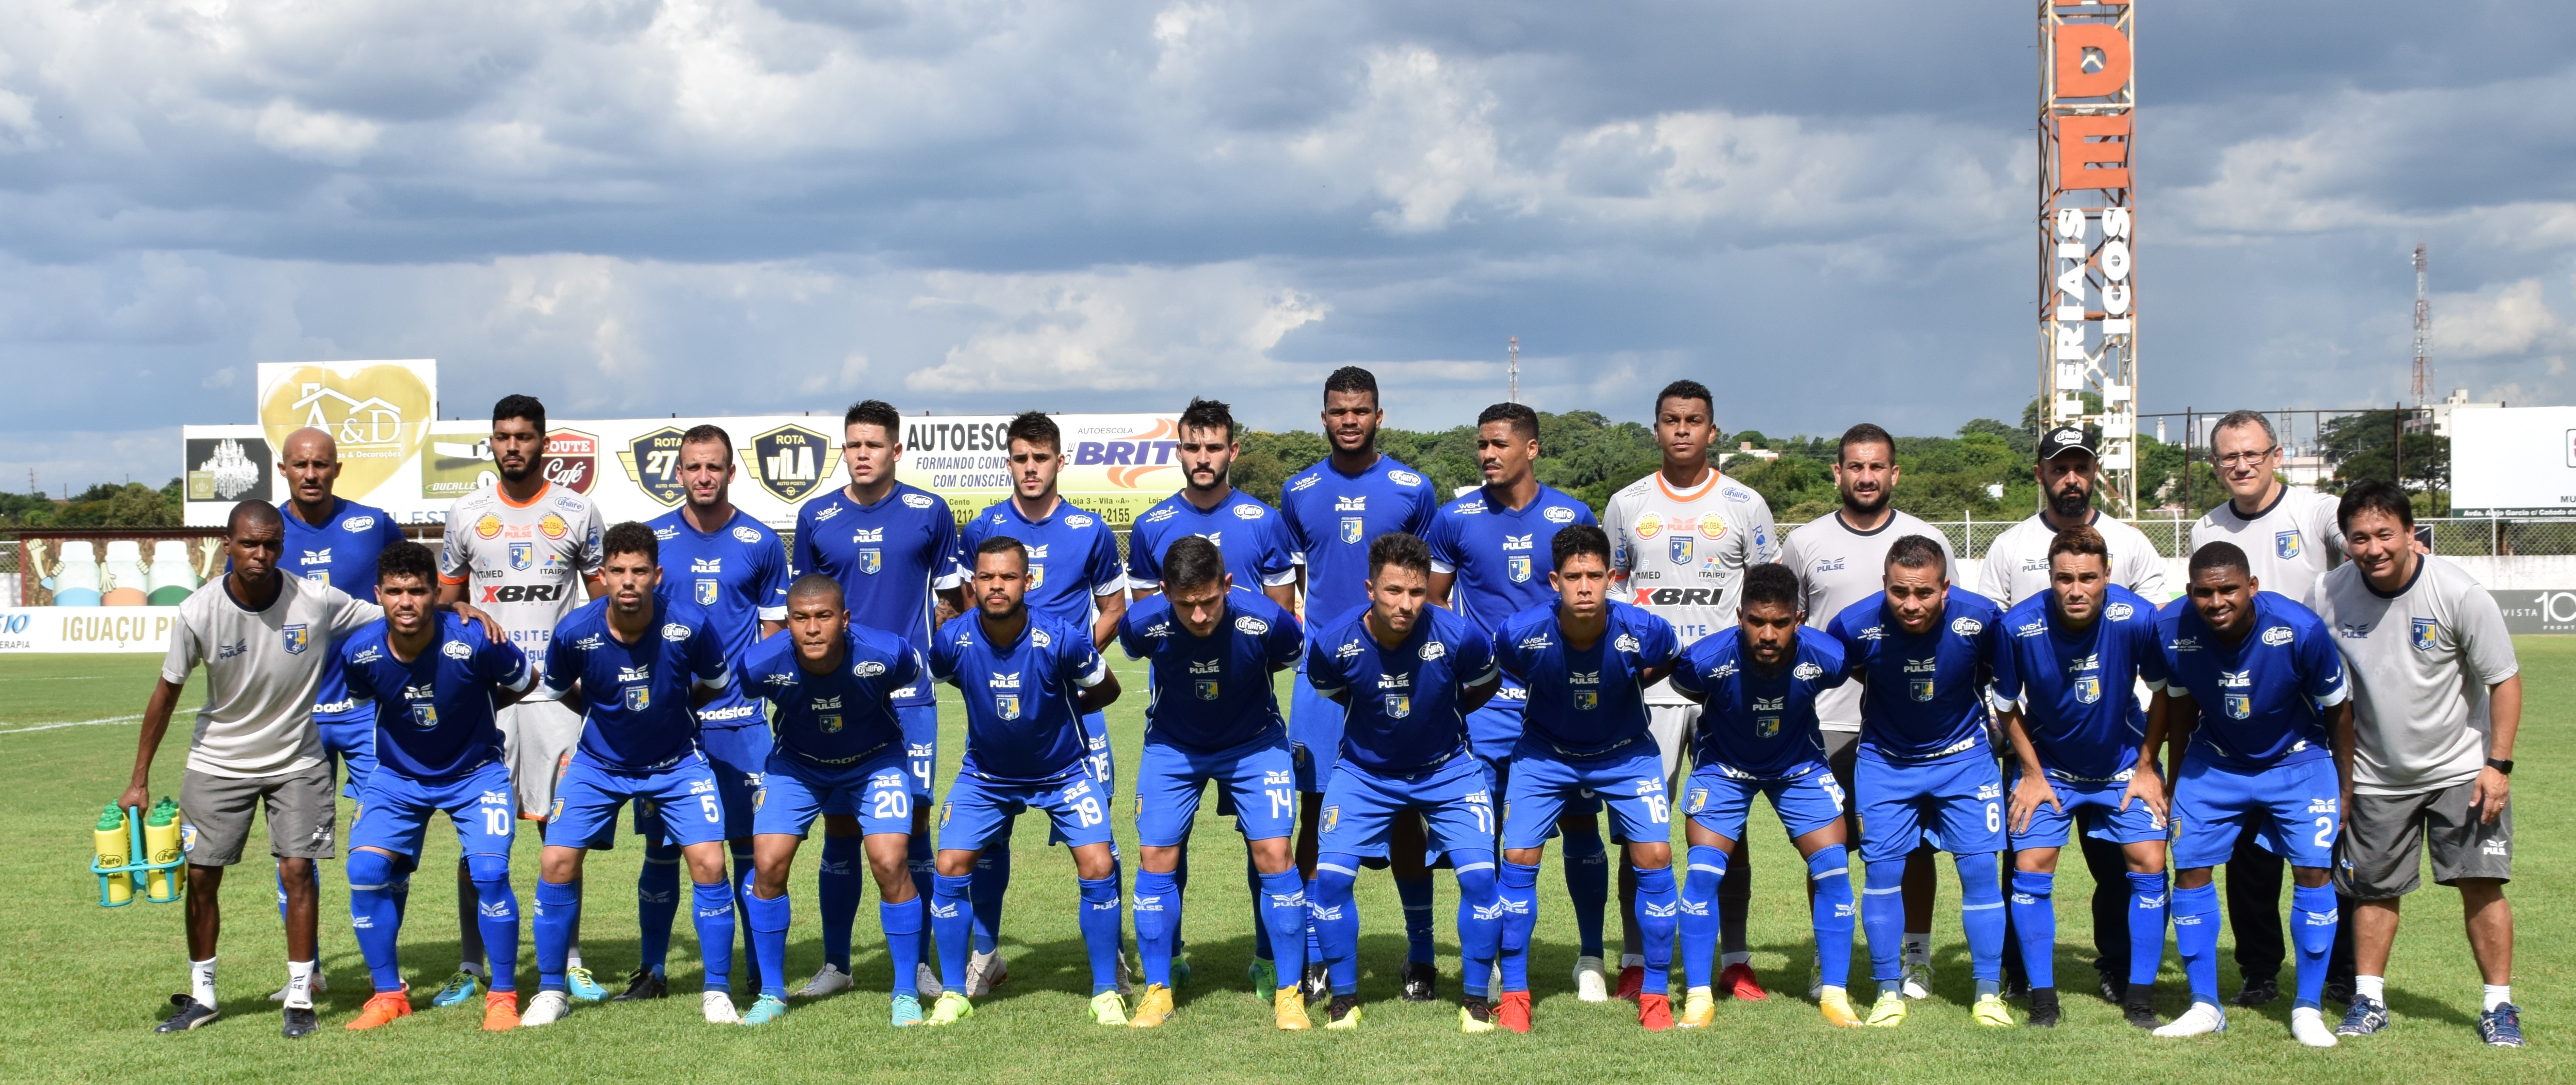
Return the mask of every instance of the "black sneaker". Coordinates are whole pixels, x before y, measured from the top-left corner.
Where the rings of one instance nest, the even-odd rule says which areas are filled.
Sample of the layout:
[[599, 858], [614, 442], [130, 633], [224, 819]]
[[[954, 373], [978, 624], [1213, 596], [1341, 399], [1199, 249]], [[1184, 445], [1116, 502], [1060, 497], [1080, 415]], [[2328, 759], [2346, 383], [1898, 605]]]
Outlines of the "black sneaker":
[[2032, 988], [2028, 994], [2029, 1008], [2026, 1023], [2029, 1027], [2054, 1028], [2062, 1018], [2056, 990], [2052, 987]]
[[281, 1034], [286, 1039], [299, 1039], [310, 1035], [318, 1030], [318, 1021], [315, 1011], [309, 1007], [288, 1007], [284, 1010]]
[[1356, 995], [1334, 995], [1328, 1004], [1326, 1029], [1349, 1029], [1358, 1027], [1360, 1018], [1359, 1001]]
[[640, 1001], [650, 999], [661, 999], [667, 997], [668, 987], [665, 977], [648, 969], [639, 968], [631, 975], [626, 990], [612, 997], [611, 1002]]
[[220, 1015], [216, 1008], [197, 1002], [189, 994], [181, 993], [170, 996], [170, 1004], [176, 1009], [155, 1027], [155, 1033], [173, 1033], [193, 1030], [215, 1021]]
[[2354, 1037], [2372, 1035], [2384, 1030], [2390, 1025], [2390, 1018], [2385, 1003], [2366, 997], [2356, 997], [2350, 1000], [2348, 1011], [2333, 1031], [2337, 1037]]
[[2279, 991], [2276, 980], [2271, 978], [2246, 979], [2234, 1001], [2235, 1005], [2242, 1007], [2255, 1007], [2269, 1004], [2279, 999]]
[[2329, 976], [2321, 990], [2321, 1001], [2347, 1005], [2353, 1001], [2353, 985], [2351, 979]]
[[1302, 986], [1304, 995], [1310, 1001], [1326, 997], [1330, 990], [1330, 983], [1328, 966], [1317, 963], [1310, 963], [1306, 968]]
[[2027, 979], [2007, 976], [2000, 985], [2000, 994], [2007, 1000], [2021, 1000], [2031, 996], [2033, 989], [2029, 987]]
[[2125, 978], [2106, 972], [2100, 972], [2098, 976], [2097, 993], [2107, 1002], [2115, 1005], [2124, 1003], [2127, 984]]
[[2140, 1028], [2153, 1030], [2162, 1024], [2154, 1010], [2151, 985], [2133, 985], [2126, 988], [2122, 1002], [2124, 1016], [2130, 1025]]
[[1414, 962], [1408, 961], [1402, 971], [1402, 1000], [1410, 1002], [1428, 1002], [1437, 1000], [1436, 983], [1439, 974], [1435, 965], [1427, 962]]
[[1487, 996], [1466, 995], [1460, 1000], [1462, 1031], [1485, 1031], [1494, 1027], [1493, 1008]]

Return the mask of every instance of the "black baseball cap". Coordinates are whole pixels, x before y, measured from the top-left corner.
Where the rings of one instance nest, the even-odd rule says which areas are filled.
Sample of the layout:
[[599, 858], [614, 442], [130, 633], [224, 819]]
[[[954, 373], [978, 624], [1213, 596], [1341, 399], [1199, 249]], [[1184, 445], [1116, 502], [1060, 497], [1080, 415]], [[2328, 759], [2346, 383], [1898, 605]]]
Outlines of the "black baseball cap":
[[2089, 457], [2098, 455], [2095, 449], [2087, 439], [2082, 427], [2073, 425], [2061, 425], [2050, 430], [2043, 436], [2037, 447], [2037, 460], [2044, 462], [2066, 453], [2080, 451]]

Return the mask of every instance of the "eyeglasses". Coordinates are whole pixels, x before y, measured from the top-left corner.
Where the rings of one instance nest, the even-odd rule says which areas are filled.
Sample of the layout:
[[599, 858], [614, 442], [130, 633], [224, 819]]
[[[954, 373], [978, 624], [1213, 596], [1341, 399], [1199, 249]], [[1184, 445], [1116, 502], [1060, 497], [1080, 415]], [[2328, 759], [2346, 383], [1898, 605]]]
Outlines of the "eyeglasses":
[[2215, 456], [2216, 462], [2222, 466], [2231, 467], [2258, 463], [2278, 451], [2279, 446], [2275, 445], [2258, 451], [2239, 452]]

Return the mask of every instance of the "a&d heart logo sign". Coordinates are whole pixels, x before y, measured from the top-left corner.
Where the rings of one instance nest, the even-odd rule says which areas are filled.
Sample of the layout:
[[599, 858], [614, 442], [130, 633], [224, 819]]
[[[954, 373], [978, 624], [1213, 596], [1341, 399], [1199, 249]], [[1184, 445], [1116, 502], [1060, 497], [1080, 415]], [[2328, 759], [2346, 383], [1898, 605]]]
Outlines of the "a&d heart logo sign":
[[343, 467], [336, 492], [361, 500], [393, 477], [423, 447], [435, 409], [435, 363], [430, 361], [261, 364], [260, 423], [272, 450], [281, 450], [286, 436], [306, 427], [322, 430], [333, 438]]

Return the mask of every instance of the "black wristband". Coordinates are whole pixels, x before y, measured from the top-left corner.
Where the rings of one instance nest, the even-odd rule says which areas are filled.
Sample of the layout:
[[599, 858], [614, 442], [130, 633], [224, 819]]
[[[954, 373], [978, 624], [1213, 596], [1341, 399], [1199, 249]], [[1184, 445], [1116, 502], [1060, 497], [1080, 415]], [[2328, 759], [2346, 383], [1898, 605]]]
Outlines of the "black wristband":
[[2491, 768], [2508, 777], [2513, 773], [2514, 761], [2510, 759], [2500, 759], [2488, 758], [2485, 763], [2487, 767]]

